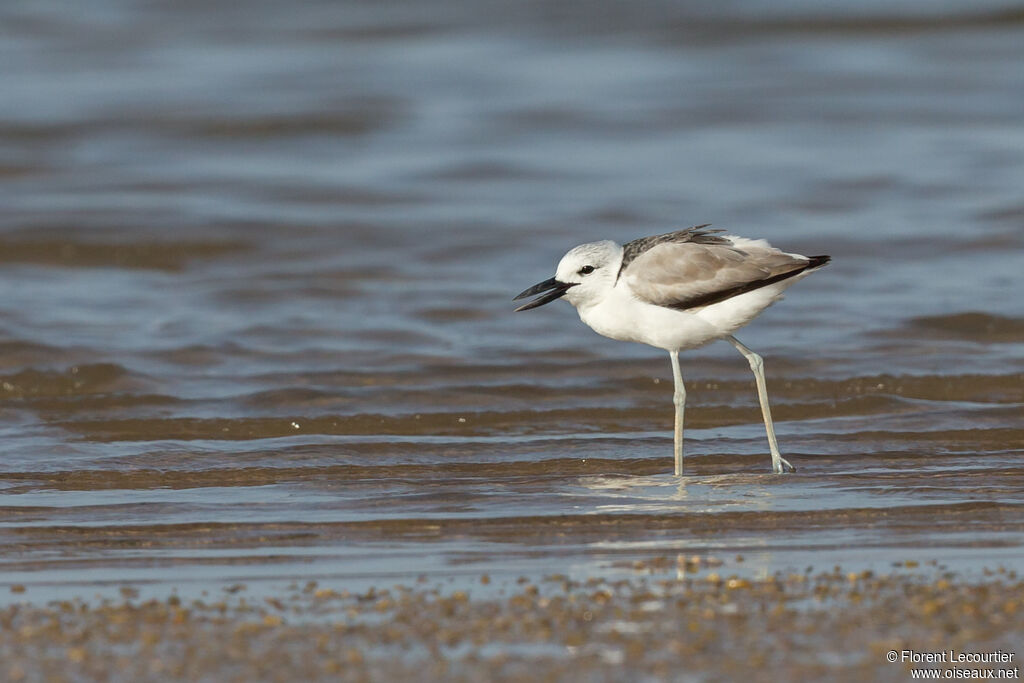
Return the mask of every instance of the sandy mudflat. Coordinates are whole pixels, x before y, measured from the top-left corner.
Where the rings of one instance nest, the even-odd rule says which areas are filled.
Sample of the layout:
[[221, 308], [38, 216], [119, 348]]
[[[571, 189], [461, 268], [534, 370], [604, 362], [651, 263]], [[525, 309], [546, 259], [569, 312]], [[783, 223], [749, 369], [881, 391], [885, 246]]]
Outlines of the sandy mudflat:
[[1024, 582], [1013, 573], [998, 569], [967, 577], [933, 567], [895, 567], [887, 575], [843, 571], [783, 574], [752, 580], [727, 572], [731, 565], [705, 559], [656, 557], [635, 564], [632, 578], [574, 581], [555, 575], [534, 583], [524, 579], [497, 586], [484, 574], [477, 589], [445, 590], [418, 585], [351, 593], [308, 583], [274, 597], [254, 599], [242, 585], [207, 600], [139, 600], [129, 587], [120, 600], [95, 603], [76, 601], [12, 605], [0, 612], [0, 676], [9, 681], [318, 680], [637, 680], [644, 678], [690, 680], [908, 680], [910, 665], [887, 662], [888, 651], [1013, 653], [1010, 663], [952, 665], [958, 668], [1011, 668], [1019, 663], [1019, 647], [1024, 630]]

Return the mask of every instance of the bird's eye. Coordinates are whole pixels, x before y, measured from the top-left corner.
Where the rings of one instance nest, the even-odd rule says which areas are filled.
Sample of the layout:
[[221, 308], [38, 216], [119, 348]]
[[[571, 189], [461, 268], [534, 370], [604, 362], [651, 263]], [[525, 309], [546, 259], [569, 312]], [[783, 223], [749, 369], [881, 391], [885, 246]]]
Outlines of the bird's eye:
[[587, 275], [594, 272], [595, 268], [591, 265], [585, 265], [577, 272], [581, 275]]

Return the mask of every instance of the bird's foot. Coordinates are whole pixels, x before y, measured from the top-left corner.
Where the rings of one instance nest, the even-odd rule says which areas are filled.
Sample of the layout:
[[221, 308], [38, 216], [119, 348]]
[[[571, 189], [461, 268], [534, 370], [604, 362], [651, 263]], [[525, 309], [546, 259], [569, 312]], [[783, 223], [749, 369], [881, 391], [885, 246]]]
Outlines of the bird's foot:
[[773, 462], [773, 472], [776, 474], [780, 474], [785, 473], [787, 467], [789, 472], [796, 472], [796, 468], [785, 459], [780, 456], [777, 460]]

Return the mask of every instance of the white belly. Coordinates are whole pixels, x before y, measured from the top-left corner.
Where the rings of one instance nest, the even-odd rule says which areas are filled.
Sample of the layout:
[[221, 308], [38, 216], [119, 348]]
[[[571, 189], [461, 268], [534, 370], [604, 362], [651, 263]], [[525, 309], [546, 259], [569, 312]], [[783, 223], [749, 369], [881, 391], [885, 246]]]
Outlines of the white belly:
[[639, 342], [661, 349], [678, 351], [695, 348], [732, 334], [779, 298], [787, 287], [801, 278], [797, 277], [737, 296], [722, 302], [691, 311], [680, 311], [639, 301], [623, 288], [617, 287], [598, 304], [578, 309], [581, 319], [596, 332], [616, 340]]

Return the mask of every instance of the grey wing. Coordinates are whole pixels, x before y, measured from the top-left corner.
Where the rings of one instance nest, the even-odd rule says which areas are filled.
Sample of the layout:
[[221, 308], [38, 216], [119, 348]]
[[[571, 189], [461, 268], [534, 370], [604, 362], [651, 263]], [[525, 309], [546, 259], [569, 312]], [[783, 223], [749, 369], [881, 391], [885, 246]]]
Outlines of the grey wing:
[[703, 244], [721, 244], [728, 245], [732, 242], [718, 234], [725, 231], [719, 229], [707, 230], [710, 224], [704, 224], [659, 235], [636, 239], [625, 244], [623, 248], [623, 257], [620, 268], [619, 277], [631, 262], [657, 245], [665, 243], [680, 243], [691, 242]]
[[622, 278], [638, 298], [652, 304], [682, 310], [706, 306], [796, 275], [812, 265], [809, 259], [785, 253], [770, 247], [747, 248], [740, 250], [730, 244], [702, 244], [691, 242], [665, 242], [651, 248], [634, 259], [623, 272]]

